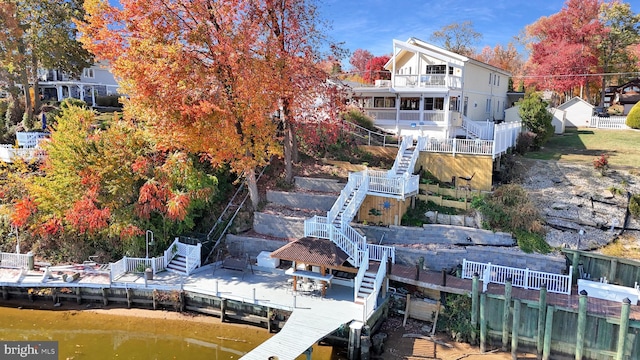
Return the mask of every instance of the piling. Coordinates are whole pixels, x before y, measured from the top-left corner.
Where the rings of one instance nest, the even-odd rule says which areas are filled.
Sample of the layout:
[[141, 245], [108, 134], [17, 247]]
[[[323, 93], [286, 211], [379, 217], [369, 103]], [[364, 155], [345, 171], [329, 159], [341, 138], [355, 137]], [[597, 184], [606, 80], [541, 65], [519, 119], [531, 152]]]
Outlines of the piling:
[[364, 324], [359, 321], [353, 321], [349, 326], [349, 331], [348, 354], [348, 360], [357, 360], [360, 352], [360, 345], [361, 331]]
[[478, 299], [479, 295], [478, 291], [479, 285], [479, 277], [478, 273], [474, 273], [472, 281], [472, 298], [471, 321], [472, 330], [471, 335], [471, 343], [475, 345], [476, 341], [478, 321]]
[[51, 292], [53, 304], [57, 304], [58, 302], [58, 298], [57, 293], [58, 289], [54, 287], [55, 288], [51, 288]]
[[81, 289], [80, 287], [76, 287], [75, 290], [76, 297], [76, 301], [78, 305], [82, 303]]
[[512, 283], [512, 279], [509, 277], [506, 281], [505, 285], [504, 304], [503, 308], [502, 331], [502, 351], [508, 351], [509, 329], [510, 309], [511, 303]]
[[109, 302], [108, 297], [108, 288], [102, 288], [102, 292], [103, 302], [104, 306], [107, 306]]
[[225, 320], [227, 304], [227, 300], [222, 298], [221, 303], [220, 318], [220, 322], [224, 322]]
[[577, 360], [582, 360], [583, 358], [584, 344], [586, 327], [587, 309], [587, 293], [585, 290], [581, 290], [579, 298], [578, 313], [577, 326], [577, 330], [575, 358]]
[[133, 295], [133, 290], [129, 288], [126, 289], [127, 309], [128, 308], [130, 309], [132, 305]]
[[8, 300], [9, 296], [9, 292], [7, 287], [6, 286], [2, 286], [2, 294], [3, 300]]
[[547, 302], [547, 289], [546, 284], [542, 284], [539, 295], [538, 318], [537, 345], [537, 359], [541, 360], [542, 356], [544, 339], [545, 329], [545, 318]]
[[487, 296], [485, 292], [480, 295], [480, 349], [481, 353], [486, 353], [486, 337], [487, 333], [486, 308], [486, 298]]
[[630, 307], [631, 302], [629, 298], [624, 298], [621, 310], [620, 325], [619, 329], [617, 349], [615, 360], [622, 360], [625, 358], [627, 334], [629, 325], [629, 321]]
[[550, 358], [551, 340], [552, 334], [553, 320], [554, 306], [548, 306], [547, 308], [545, 326], [542, 360], [549, 360]]
[[519, 337], [519, 327], [521, 307], [521, 301], [517, 298], [514, 302], [513, 324], [512, 331], [512, 335], [511, 352], [513, 360], [517, 360], [517, 353]]

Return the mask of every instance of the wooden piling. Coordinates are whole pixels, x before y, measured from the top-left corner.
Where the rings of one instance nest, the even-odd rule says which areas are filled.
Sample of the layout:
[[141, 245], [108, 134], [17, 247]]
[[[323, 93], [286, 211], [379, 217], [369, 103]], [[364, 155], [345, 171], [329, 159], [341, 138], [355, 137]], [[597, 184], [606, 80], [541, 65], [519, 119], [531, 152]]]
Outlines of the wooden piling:
[[76, 287], [75, 290], [76, 297], [76, 301], [78, 305], [82, 303], [81, 289], [80, 287]]
[[102, 292], [103, 302], [104, 306], [107, 306], [109, 302], [108, 297], [108, 288], [102, 288]]
[[547, 289], [546, 284], [542, 284], [539, 295], [538, 317], [538, 321], [537, 340], [536, 338], [537, 346], [537, 359], [541, 360], [542, 356], [544, 339], [545, 327], [545, 320], [547, 301]]
[[51, 292], [53, 304], [57, 304], [58, 302], [58, 298], [57, 293], [58, 289], [54, 287], [55, 288], [51, 288]]
[[629, 325], [629, 321], [630, 307], [631, 302], [629, 298], [624, 298], [621, 310], [620, 325], [619, 329], [617, 349], [615, 360], [621, 360], [625, 359], [627, 336], [628, 329]]
[[129, 288], [127, 288], [126, 291], [127, 307], [130, 309], [132, 306], [133, 294], [133, 290]]
[[512, 333], [511, 352], [513, 360], [517, 360], [517, 353], [519, 338], [520, 313], [521, 311], [521, 301], [517, 298], [514, 302], [513, 322]]
[[502, 351], [508, 351], [509, 329], [510, 310], [511, 304], [512, 282], [511, 278], [508, 278], [505, 284], [504, 304], [503, 309], [502, 332]]
[[154, 310], [158, 309], [157, 308], [157, 291], [153, 290], [155, 291], [152, 291], [152, 305]]
[[580, 253], [577, 251], [576, 250], [573, 254], [572, 260], [573, 270], [573, 274], [572, 279], [578, 279], [580, 274], [579, 273], [579, 263]]
[[578, 312], [577, 325], [577, 330], [575, 354], [575, 360], [582, 360], [583, 358], [584, 344], [586, 327], [587, 313], [587, 293], [585, 290], [581, 290], [579, 298]]
[[184, 291], [180, 291], [179, 294], [179, 301], [178, 308], [180, 312], [184, 312], [186, 307], [185, 294], [185, 292]]
[[553, 320], [554, 306], [547, 306], [544, 337], [543, 350], [542, 360], [549, 360], [550, 358], [551, 340], [552, 334]]
[[472, 281], [472, 298], [471, 321], [472, 330], [471, 335], [471, 342], [474, 346], [476, 343], [477, 332], [478, 320], [478, 306], [479, 290], [478, 292], [479, 284], [479, 277], [478, 273], [474, 273]]
[[8, 300], [9, 298], [9, 292], [7, 287], [6, 286], [2, 286], [2, 294], [3, 300]]
[[222, 322], [226, 321], [225, 320], [227, 304], [227, 299], [222, 299], [221, 302], [220, 320]]
[[271, 333], [272, 331], [272, 322], [273, 312], [271, 307], [268, 307], [267, 310], [267, 327], [268, 333]]
[[610, 263], [610, 267], [608, 275], [608, 279], [610, 283], [614, 283], [614, 282], [616, 275], [617, 270], [618, 260], [614, 258], [615, 259], [611, 259]]
[[485, 292], [480, 295], [480, 352], [485, 354], [486, 350], [486, 339], [487, 331], [486, 310], [487, 312], [486, 305], [486, 298], [487, 296]]

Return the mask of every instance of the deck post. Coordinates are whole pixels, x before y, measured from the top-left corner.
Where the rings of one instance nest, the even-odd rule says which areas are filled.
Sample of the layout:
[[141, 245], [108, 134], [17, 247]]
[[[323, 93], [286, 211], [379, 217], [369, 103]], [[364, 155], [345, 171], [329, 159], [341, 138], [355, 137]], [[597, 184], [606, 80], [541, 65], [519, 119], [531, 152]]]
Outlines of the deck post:
[[58, 298], [57, 293], [58, 289], [54, 287], [52, 289], [51, 287], [52, 300], [54, 304], [58, 303]]
[[224, 322], [225, 320], [227, 304], [227, 299], [221, 299], [221, 307], [220, 318], [220, 322]]
[[272, 325], [273, 311], [271, 307], [267, 307], [267, 327], [268, 333], [271, 333], [272, 331]]
[[485, 354], [486, 350], [486, 337], [487, 332], [486, 309], [486, 298], [487, 296], [485, 292], [480, 295], [480, 352]]
[[108, 297], [108, 288], [102, 288], [102, 292], [103, 302], [104, 306], [107, 306], [109, 302]]
[[153, 291], [152, 292], [152, 305], [154, 310], [158, 309], [157, 308], [157, 295], [156, 297], [157, 291], [155, 290]]
[[580, 292], [578, 309], [577, 330], [576, 345], [575, 360], [582, 360], [583, 356], [584, 345], [586, 325], [587, 305], [587, 293], [584, 289]]
[[304, 355], [306, 355], [306, 360], [310, 360], [312, 359], [312, 355], [313, 349], [314, 348], [310, 347], [306, 350], [305, 349]]
[[510, 313], [511, 301], [512, 285], [512, 281], [511, 277], [506, 279], [505, 287], [504, 302], [503, 309], [502, 332], [502, 351], [507, 351], [508, 347], [509, 333], [509, 325]]
[[545, 317], [547, 301], [546, 299], [547, 293], [547, 288], [546, 284], [542, 284], [540, 291], [539, 297], [538, 316], [537, 346], [537, 359], [541, 359], [542, 357], [543, 344], [545, 329]]
[[616, 275], [618, 260], [614, 258], [610, 260], [610, 267], [608, 279], [609, 279], [610, 283], [613, 283], [615, 278], [616, 278]]
[[349, 329], [348, 356], [348, 360], [357, 360], [360, 352], [360, 343], [361, 331], [364, 324], [359, 321], [354, 321], [349, 325]]
[[77, 304], [81, 304], [82, 302], [81, 289], [80, 287], [76, 287], [75, 290]]
[[575, 251], [573, 254], [572, 260], [573, 272], [573, 279], [578, 279], [580, 278], [579, 269], [579, 263], [580, 255], [579, 251]]
[[542, 360], [550, 360], [551, 340], [552, 334], [553, 320], [554, 306], [547, 306], [545, 326], [544, 339], [543, 349]]
[[618, 338], [617, 350], [615, 360], [622, 360], [625, 358], [627, 333], [628, 332], [629, 322], [630, 306], [631, 302], [629, 298], [624, 298], [621, 310], [621, 314], [619, 331]]
[[479, 294], [478, 290], [479, 284], [479, 275], [477, 272], [473, 274], [472, 285], [472, 298], [471, 321], [472, 330], [471, 335], [471, 343], [474, 344], [476, 343], [477, 328], [478, 322], [478, 300]]
[[521, 311], [521, 302], [519, 299], [515, 299], [514, 302], [513, 325], [512, 329], [512, 333], [511, 354], [513, 360], [517, 360], [517, 354], [519, 338], [520, 313]]

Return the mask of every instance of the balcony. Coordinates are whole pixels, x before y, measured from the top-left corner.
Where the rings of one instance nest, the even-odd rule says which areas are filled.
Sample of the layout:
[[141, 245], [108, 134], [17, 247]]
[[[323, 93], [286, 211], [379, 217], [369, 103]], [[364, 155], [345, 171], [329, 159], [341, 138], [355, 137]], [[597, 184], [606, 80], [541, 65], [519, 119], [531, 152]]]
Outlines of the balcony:
[[403, 75], [395, 74], [393, 81], [394, 88], [439, 88], [462, 89], [462, 81], [461, 77], [449, 75], [439, 74]]

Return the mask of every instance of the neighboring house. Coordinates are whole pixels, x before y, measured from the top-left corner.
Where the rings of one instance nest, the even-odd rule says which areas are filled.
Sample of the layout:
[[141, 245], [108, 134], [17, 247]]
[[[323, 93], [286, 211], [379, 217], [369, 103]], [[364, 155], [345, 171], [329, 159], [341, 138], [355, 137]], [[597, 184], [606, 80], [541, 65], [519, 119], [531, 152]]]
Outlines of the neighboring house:
[[640, 78], [637, 78], [619, 86], [611, 86], [606, 88], [605, 91], [604, 107], [607, 108], [614, 105], [622, 105], [624, 109], [622, 115], [627, 115], [631, 109], [640, 99]]
[[391, 74], [391, 80], [376, 80], [374, 86], [353, 87], [353, 99], [375, 122], [376, 126], [396, 133], [400, 135], [409, 134], [441, 138], [468, 137], [466, 122], [482, 122], [482, 126], [504, 121], [504, 111], [508, 106], [507, 90], [510, 73], [495, 67], [446, 50], [415, 38], [411, 38], [406, 41], [393, 40], [393, 55], [385, 67]]
[[594, 106], [587, 102], [581, 98], [577, 96], [558, 106], [557, 109], [564, 111], [564, 126], [569, 127], [586, 127], [590, 125], [590, 121], [594, 111]]
[[117, 94], [118, 85], [113, 75], [105, 63], [98, 63], [89, 68], [85, 68], [79, 78], [72, 78], [68, 75], [57, 70], [39, 70], [39, 89], [43, 100], [50, 100], [59, 101], [70, 97], [83, 100], [92, 106], [96, 106], [96, 97]]

